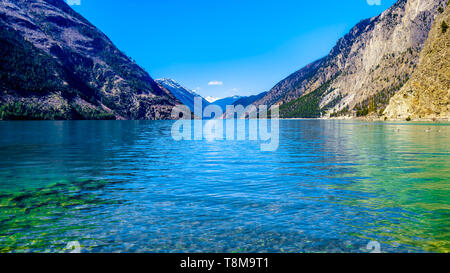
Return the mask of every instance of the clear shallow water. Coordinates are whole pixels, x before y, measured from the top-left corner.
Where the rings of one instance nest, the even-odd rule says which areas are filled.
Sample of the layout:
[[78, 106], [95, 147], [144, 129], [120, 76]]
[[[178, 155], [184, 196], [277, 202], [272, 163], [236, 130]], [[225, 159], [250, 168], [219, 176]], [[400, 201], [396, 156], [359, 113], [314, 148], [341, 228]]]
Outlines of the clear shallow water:
[[170, 134], [171, 121], [0, 122], [0, 252], [63, 251], [69, 241], [79, 241], [84, 252], [367, 252], [368, 241], [380, 241], [382, 252], [450, 252], [450, 126], [431, 124], [370, 123], [342, 121], [293, 120], [280, 122], [280, 148], [275, 152], [260, 152], [260, 143], [247, 141], [173, 141]]

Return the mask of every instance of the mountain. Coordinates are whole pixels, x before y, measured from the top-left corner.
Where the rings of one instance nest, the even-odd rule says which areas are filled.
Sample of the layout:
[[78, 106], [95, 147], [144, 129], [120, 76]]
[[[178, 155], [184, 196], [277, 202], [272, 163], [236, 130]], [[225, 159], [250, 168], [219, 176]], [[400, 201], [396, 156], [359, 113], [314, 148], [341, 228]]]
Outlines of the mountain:
[[186, 89], [175, 81], [171, 79], [157, 79], [159, 80], [155, 80], [166, 89], [170, 91], [179, 101], [188, 107], [192, 111], [194, 111], [194, 98], [199, 96], [202, 100], [202, 104], [204, 108], [205, 107], [210, 104], [209, 102], [196, 93], [191, 90]]
[[336, 45], [327, 56], [310, 64], [291, 75], [279, 83], [261, 99], [254, 104], [281, 105], [279, 114], [283, 117], [319, 117], [323, 114], [330, 116], [354, 116], [381, 115], [393, 95], [401, 89], [411, 76], [419, 61], [419, 55], [424, 45], [435, 18], [446, 4], [447, 0], [399, 0], [390, 8], [378, 16], [364, 20], [351, 29], [349, 33], [339, 40]]
[[316, 74], [323, 63], [325, 59], [321, 59], [308, 65], [296, 72], [292, 74], [288, 77], [280, 82], [268, 92], [266, 94], [264, 97], [254, 102], [259, 105], [266, 105], [271, 106], [279, 102], [288, 101], [285, 97], [288, 92], [296, 92], [298, 93], [297, 97], [305, 92], [305, 86]]
[[242, 97], [235, 102], [234, 103], [233, 105], [241, 105], [245, 107], [249, 106], [250, 105], [263, 98], [269, 92], [264, 92], [257, 95], [254, 95], [246, 97]]
[[0, 0], [0, 119], [168, 119], [173, 106], [180, 103], [170, 92], [156, 83], [144, 70], [117, 48], [104, 34], [71, 8], [62, 0]]
[[212, 103], [218, 100], [220, 100], [220, 98], [217, 98], [209, 96], [204, 99], [206, 100], [210, 103]]
[[211, 103], [211, 105], [215, 105], [219, 106], [222, 110], [224, 113], [226, 110], [226, 106], [231, 105], [229, 106], [234, 105], [234, 103], [238, 100], [242, 98], [241, 96], [231, 96], [233, 97], [229, 97], [217, 100]]
[[450, 31], [448, 26], [450, 23], [450, 8], [447, 6], [446, 10], [441, 10], [443, 13], [437, 17], [424, 48], [421, 53], [418, 67], [414, 72], [411, 78], [395, 96], [391, 99], [390, 103], [385, 112], [385, 116], [390, 119], [426, 119], [449, 120], [450, 116]]

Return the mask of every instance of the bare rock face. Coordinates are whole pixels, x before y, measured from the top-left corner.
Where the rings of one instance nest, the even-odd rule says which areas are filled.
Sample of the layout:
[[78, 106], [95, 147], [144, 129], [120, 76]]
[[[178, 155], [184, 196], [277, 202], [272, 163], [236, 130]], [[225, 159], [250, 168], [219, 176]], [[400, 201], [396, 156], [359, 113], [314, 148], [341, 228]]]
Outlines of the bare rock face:
[[[280, 109], [282, 116], [294, 116], [289, 113], [303, 117], [302, 111], [295, 111], [305, 103], [314, 104], [307, 107], [315, 109], [314, 113], [325, 115], [354, 115], [381, 114], [392, 96], [407, 82], [417, 65], [420, 51], [422, 50], [439, 8], [446, 5], [447, 0], [400, 0], [379, 16], [364, 20], [357, 24], [349, 33], [339, 40], [328, 56], [300, 70], [278, 84], [262, 99], [255, 104], [292, 104]], [[314, 99], [299, 99], [311, 93]]]
[[179, 102], [170, 92], [155, 82], [141, 67], [115, 47], [113, 43], [100, 31], [72, 9], [62, 0], [0, 0], [0, 24], [1, 28], [0, 45], [6, 53], [2, 55], [0, 90], [0, 118], [5, 119], [164, 119], [170, 118], [171, 109]]
[[431, 30], [427, 41], [420, 55], [420, 60], [417, 68], [414, 72], [411, 78], [395, 96], [391, 99], [390, 103], [385, 112], [385, 116], [390, 119], [414, 119], [445, 120], [450, 120], [450, 31], [448, 28], [450, 21], [450, 9], [448, 6], [443, 13], [437, 17]]

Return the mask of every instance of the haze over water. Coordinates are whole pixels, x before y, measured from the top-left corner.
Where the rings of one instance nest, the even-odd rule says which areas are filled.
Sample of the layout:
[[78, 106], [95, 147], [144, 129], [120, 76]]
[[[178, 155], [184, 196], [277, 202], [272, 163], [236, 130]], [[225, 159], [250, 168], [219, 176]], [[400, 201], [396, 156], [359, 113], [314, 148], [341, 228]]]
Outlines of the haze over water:
[[284, 120], [280, 123], [280, 148], [275, 152], [262, 152], [258, 141], [174, 141], [171, 136], [172, 121], [66, 121], [44, 122], [0, 122], [0, 251], [62, 251], [69, 241], [79, 241], [83, 252], [366, 252], [369, 241], [379, 241], [383, 252], [448, 252], [450, 248], [450, 128], [448, 124], [404, 123], [367, 123], [354, 121]]

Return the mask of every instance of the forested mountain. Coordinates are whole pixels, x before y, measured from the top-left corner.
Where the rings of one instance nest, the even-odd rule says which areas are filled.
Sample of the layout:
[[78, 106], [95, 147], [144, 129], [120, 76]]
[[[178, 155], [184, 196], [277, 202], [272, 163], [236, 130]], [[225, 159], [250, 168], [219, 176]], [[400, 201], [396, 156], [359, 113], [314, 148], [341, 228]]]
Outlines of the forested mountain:
[[116, 47], [104, 34], [71, 8], [62, 0], [0, 0], [0, 119], [170, 119], [171, 108], [179, 102], [170, 92], [158, 84], [139, 66]]

